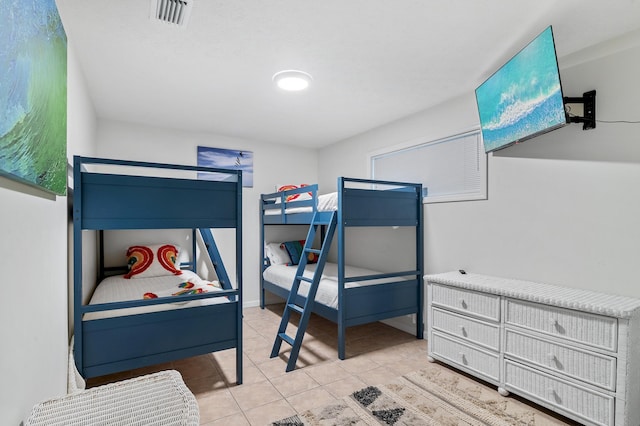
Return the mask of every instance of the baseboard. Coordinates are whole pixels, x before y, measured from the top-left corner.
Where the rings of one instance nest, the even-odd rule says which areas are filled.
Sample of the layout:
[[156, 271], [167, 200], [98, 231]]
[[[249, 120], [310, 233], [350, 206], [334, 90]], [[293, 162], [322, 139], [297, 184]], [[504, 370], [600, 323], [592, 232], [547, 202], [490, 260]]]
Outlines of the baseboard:
[[407, 333], [415, 335], [416, 333], [416, 325], [413, 321], [413, 315], [406, 315], [402, 316], [381, 321], [383, 323]]
[[251, 301], [243, 301], [243, 309], [248, 308], [260, 306], [260, 301], [258, 300], [253, 300]]

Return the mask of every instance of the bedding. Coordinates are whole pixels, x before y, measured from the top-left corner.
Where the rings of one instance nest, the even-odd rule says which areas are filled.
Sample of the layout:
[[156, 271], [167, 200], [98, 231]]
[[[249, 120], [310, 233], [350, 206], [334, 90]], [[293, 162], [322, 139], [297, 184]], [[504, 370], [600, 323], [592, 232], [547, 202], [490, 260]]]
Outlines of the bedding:
[[[140, 278], [133, 280], [127, 279], [122, 275], [107, 277], [97, 287], [90, 301], [91, 304], [136, 300], [143, 300], [146, 293], [153, 293], [159, 297], [168, 296], [180, 290], [180, 285], [186, 282], [192, 283], [194, 288], [207, 289], [207, 291], [220, 291], [220, 288], [213, 286], [211, 282], [202, 279], [196, 274], [188, 270], [183, 270], [181, 276], [168, 275], [157, 277]], [[83, 320], [92, 320], [119, 316], [130, 315], [189, 307], [223, 303], [228, 302], [227, 298], [221, 297], [195, 300], [185, 302], [179, 300], [179, 296], [175, 296], [176, 302], [147, 306], [119, 309], [107, 311], [91, 312], [85, 314]]]
[[143, 299], [153, 299], [172, 296], [175, 297], [186, 295], [202, 294], [213, 290], [213, 288], [221, 288], [219, 282], [217, 281], [202, 283], [195, 283], [191, 281], [185, 281], [166, 290], [161, 291], [149, 292], [144, 293]]
[[[315, 299], [316, 302], [337, 309], [338, 307], [338, 264], [326, 262]], [[272, 265], [265, 269], [263, 273], [263, 278], [268, 281], [278, 286], [286, 289], [290, 289], [293, 283], [297, 269], [297, 265], [292, 266], [282, 265]], [[375, 285], [398, 281], [404, 278], [388, 278], [346, 283], [344, 288], [349, 288], [368, 285]], [[345, 277], [361, 276], [378, 274], [380, 272], [352, 266], [345, 266]], [[308, 278], [312, 279], [317, 264], [308, 264], [303, 275]], [[308, 294], [310, 283], [301, 281], [298, 293], [304, 297]]]
[[270, 264], [273, 265], [279, 264], [290, 265], [292, 260], [284, 247], [283, 248], [281, 243], [266, 243], [265, 246], [265, 254], [269, 260]]
[[[317, 207], [318, 211], [337, 211], [338, 205], [338, 193], [334, 192], [328, 194], [318, 195], [317, 200]], [[293, 208], [285, 208], [285, 214], [300, 213], [311, 212], [313, 208], [309, 207], [297, 207]], [[265, 211], [265, 215], [276, 215], [281, 214], [281, 210], [277, 209], [270, 209]]]

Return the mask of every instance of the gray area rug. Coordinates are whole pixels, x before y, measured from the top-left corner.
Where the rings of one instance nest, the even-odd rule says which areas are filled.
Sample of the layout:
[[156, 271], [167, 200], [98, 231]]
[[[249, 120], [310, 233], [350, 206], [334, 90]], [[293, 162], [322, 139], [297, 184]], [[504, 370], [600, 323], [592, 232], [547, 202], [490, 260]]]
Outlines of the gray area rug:
[[562, 425], [566, 423], [542, 413], [515, 399], [502, 397], [495, 390], [463, 376], [446, 372], [427, 369], [408, 374], [384, 385], [366, 387], [330, 405], [306, 411], [300, 414], [272, 423], [279, 426], [377, 425], [405, 425], [409, 426], [426, 425], [442, 425], [446, 426], [485, 425], [507, 426], [518, 425]]

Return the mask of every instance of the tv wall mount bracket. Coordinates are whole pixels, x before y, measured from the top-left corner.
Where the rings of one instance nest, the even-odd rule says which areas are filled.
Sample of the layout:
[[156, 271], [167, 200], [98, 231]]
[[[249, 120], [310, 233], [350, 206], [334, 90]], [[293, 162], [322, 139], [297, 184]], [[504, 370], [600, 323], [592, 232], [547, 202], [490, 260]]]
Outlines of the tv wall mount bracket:
[[[583, 93], [583, 97], [564, 97], [563, 99], [568, 119], [569, 122], [576, 123], [583, 123], [583, 130], [587, 130], [596, 128], [596, 106], [595, 102], [596, 94], [596, 90]], [[570, 115], [571, 105], [569, 104], [582, 104], [583, 108], [583, 116]]]

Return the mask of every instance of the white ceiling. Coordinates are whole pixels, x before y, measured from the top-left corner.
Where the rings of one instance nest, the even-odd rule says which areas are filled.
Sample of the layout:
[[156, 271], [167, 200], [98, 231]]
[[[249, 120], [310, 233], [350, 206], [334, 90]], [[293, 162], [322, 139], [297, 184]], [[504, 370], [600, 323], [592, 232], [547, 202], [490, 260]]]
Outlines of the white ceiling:
[[[236, 0], [194, 0], [191, 18], [185, 29], [149, 19], [149, 0], [56, 0], [70, 43], [78, 58], [99, 117], [163, 127], [207, 132], [260, 141], [266, 141], [314, 148], [331, 144], [469, 92], [551, 23], [559, 57], [640, 28], [640, 0]], [[314, 77], [313, 85], [305, 93], [286, 93], [273, 86], [272, 74], [283, 69], [302, 69]]]

